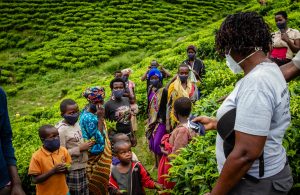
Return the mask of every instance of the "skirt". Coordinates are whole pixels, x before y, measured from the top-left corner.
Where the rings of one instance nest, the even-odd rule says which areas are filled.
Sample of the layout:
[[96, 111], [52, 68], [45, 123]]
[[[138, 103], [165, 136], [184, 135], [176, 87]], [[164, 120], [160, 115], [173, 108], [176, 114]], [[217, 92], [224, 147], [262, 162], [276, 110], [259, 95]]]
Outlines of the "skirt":
[[87, 195], [89, 194], [88, 187], [88, 182], [86, 173], [86, 169], [84, 168], [85, 169], [74, 170], [67, 174], [67, 184], [69, 189], [69, 193], [72, 195]]
[[112, 159], [111, 144], [106, 134], [105, 139], [105, 147], [103, 152], [98, 155], [89, 155], [89, 158], [87, 168], [87, 174], [89, 182], [88, 184], [89, 190], [89, 194], [92, 195], [106, 195], [108, 194], [108, 190], [110, 171]]
[[152, 136], [149, 141], [149, 146], [150, 150], [156, 154], [157, 155], [162, 155], [162, 153], [160, 147], [162, 137], [165, 135], [166, 131], [166, 125], [162, 123], [159, 123], [158, 127], [156, 129], [153, 133]]

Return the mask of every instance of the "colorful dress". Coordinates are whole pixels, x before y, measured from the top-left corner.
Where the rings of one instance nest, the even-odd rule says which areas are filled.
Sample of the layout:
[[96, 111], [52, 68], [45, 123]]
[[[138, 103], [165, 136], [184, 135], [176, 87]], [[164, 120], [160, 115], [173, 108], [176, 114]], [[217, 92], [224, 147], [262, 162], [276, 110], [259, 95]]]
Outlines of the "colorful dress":
[[181, 82], [179, 78], [177, 76], [177, 78], [174, 82], [170, 84], [168, 91], [168, 95], [167, 112], [167, 118], [166, 125], [167, 131], [171, 132], [176, 126], [178, 124], [178, 120], [176, 118], [174, 114], [174, 103], [178, 98], [182, 97], [186, 97], [190, 98], [191, 101], [194, 102], [197, 100], [198, 100], [198, 92], [196, 84], [192, 82], [189, 80], [187, 81], [187, 85], [186, 89], [183, 88]]
[[111, 145], [106, 131], [104, 130], [102, 134], [98, 128], [98, 119], [96, 115], [83, 109], [80, 119], [80, 124], [82, 132], [84, 139], [88, 140], [93, 138], [97, 141], [90, 150], [89, 155], [88, 164], [86, 169], [89, 182], [89, 190], [90, 194], [95, 195], [104, 195], [108, 194], [108, 189], [110, 170], [112, 160]]
[[150, 87], [148, 98], [148, 118], [147, 129], [146, 131], [148, 135], [149, 143], [149, 147], [151, 151], [158, 155], [162, 155], [160, 148], [160, 143], [163, 136], [166, 132], [166, 127], [165, 123], [166, 119], [165, 117], [166, 115], [166, 111], [167, 91], [163, 88], [161, 88], [155, 91], [152, 90], [152, 87]]

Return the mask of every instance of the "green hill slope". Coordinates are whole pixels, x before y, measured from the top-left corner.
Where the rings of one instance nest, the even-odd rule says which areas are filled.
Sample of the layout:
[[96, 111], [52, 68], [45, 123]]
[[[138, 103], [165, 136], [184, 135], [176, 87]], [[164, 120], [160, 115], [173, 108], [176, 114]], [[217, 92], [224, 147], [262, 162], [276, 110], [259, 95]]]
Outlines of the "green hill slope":
[[[28, 165], [31, 155], [40, 145], [36, 129], [43, 124], [55, 124], [60, 118], [58, 110], [61, 99], [66, 98], [72, 98], [76, 100], [82, 109], [86, 102], [81, 96], [81, 92], [88, 86], [97, 85], [105, 86], [108, 97], [110, 93], [108, 87], [114, 70], [125, 67], [131, 67], [134, 71], [131, 78], [137, 85], [136, 91], [139, 105], [143, 113], [146, 103], [145, 84], [140, 81], [141, 76], [152, 59], [156, 59], [174, 74], [178, 65], [186, 58], [185, 50], [187, 45], [194, 44], [199, 48], [199, 54], [207, 67], [207, 74], [203, 88], [204, 98], [195, 105], [194, 112], [198, 114], [214, 115], [219, 104], [215, 101], [220, 97], [229, 93], [240, 76], [233, 75], [216, 54], [214, 47], [214, 34], [226, 14], [243, 10], [257, 11], [262, 14], [274, 29], [273, 14], [283, 8], [290, 12], [289, 16], [290, 20], [289, 25], [294, 28], [299, 27], [299, 3], [280, 2], [274, 1], [265, 7], [261, 7], [256, 0], [248, 1], [234, 1], [230, 0], [210, 1], [185, 1], [181, 0], [155, 1], [55, 1], [30, 0], [32, 1], [4, 1], [0, 3], [1, 13], [0, 28], [6, 29], [0, 33], [0, 66], [4, 71], [0, 81], [7, 83], [4, 87], [9, 96], [9, 107], [14, 134], [14, 139], [13, 143], [16, 149], [19, 171], [27, 190], [31, 190], [27, 174]], [[216, 168], [214, 160], [214, 135], [211, 134], [199, 140], [183, 154], [184, 160], [178, 159], [177, 163], [179, 171], [188, 175], [174, 176], [182, 179], [181, 185], [177, 186], [175, 192], [179, 193], [183, 191], [182, 186], [193, 192], [204, 191], [211, 187], [216, 177]], [[290, 83], [291, 99], [292, 125], [288, 131], [284, 144], [290, 157], [295, 181], [299, 182], [300, 168], [299, 147], [300, 135], [297, 130], [300, 125], [299, 105], [300, 84], [297, 80]], [[205, 177], [193, 178], [195, 182], [187, 183], [184, 177], [191, 179], [192, 175], [205, 175]], [[209, 155], [195, 152], [201, 148], [208, 148]], [[204, 168], [193, 172], [191, 168], [197, 165]], [[21, 117], [15, 117], [16, 112], [20, 112]], [[192, 152], [197, 156], [185, 155]], [[24, 44], [18, 43], [23, 40], [27, 40]], [[207, 159], [212, 163], [207, 163], [203, 158]]]
[[207, 24], [224, 16], [226, 12], [234, 9], [247, 1], [222, 0], [206, 1], [202, 0], [186, 1], [173, 1], [137, 0], [115, 0], [93, 1], [80, 1], [48, 0], [44, 1], [40, 0], [22, 0], [18, 1], [5, 1], [0, 4], [0, 28], [2, 31], [0, 34], [0, 51], [12, 48], [19, 48], [16, 50], [12, 50], [13, 57], [5, 60], [1, 66], [5, 70], [2, 78], [2, 82], [10, 82], [15, 83], [25, 79], [27, 74], [38, 73], [44, 73], [50, 69], [58, 69], [75, 70], [98, 65], [109, 60], [112, 57], [127, 51], [134, 50], [141, 48], [146, 48], [153, 51], [158, 44], [164, 39], [186, 31], [195, 32], [198, 27], [203, 27]]

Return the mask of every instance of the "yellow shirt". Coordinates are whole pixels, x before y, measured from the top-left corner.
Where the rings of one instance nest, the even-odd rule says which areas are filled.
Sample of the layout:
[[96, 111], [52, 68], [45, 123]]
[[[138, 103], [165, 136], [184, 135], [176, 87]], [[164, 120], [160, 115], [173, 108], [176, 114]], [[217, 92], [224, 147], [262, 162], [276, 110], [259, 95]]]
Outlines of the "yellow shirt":
[[[273, 47], [276, 48], [284, 47], [288, 48], [286, 55], [287, 60], [288, 59], [292, 59], [294, 54], [293, 53], [291, 49], [289, 48], [287, 43], [281, 39], [281, 33], [282, 32], [278, 31], [274, 33], [273, 34]], [[300, 32], [298, 30], [290, 28], [288, 28], [288, 30], [286, 32], [290, 40], [294, 43], [295, 43], [295, 40], [300, 39]]]
[[[28, 174], [31, 175], [40, 175], [50, 171], [50, 170], [54, 168], [55, 165], [62, 163], [70, 163], [71, 161], [71, 157], [65, 147], [60, 147], [59, 149], [52, 153], [41, 147], [40, 149], [35, 152], [32, 156], [29, 168]], [[66, 177], [64, 173], [57, 173], [59, 174], [55, 174], [50, 177], [45, 181], [36, 185], [36, 194], [39, 195], [65, 195], [69, 192], [66, 181]]]

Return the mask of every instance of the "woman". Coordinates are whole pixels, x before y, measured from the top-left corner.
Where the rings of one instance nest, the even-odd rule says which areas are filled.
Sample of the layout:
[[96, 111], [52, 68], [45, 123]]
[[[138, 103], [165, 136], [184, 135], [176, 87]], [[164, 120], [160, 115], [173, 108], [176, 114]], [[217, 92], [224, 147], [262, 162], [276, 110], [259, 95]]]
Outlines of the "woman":
[[[255, 12], [243, 12], [228, 16], [222, 24], [216, 36], [216, 43], [217, 51], [221, 54], [225, 54], [228, 67], [235, 73], [244, 71], [244, 76], [236, 85], [234, 89], [222, 104], [217, 113], [217, 119], [206, 117], [199, 117], [194, 120], [205, 125], [206, 130], [214, 129], [218, 129], [218, 133], [216, 141], [216, 155], [220, 176], [210, 194], [241, 194], [245, 195], [252, 194], [287, 194], [293, 183], [290, 168], [287, 162], [285, 149], [282, 145], [282, 141], [285, 131], [289, 125], [290, 121], [289, 102], [289, 94], [286, 82], [278, 66], [267, 58], [266, 54], [269, 50], [269, 45], [272, 41], [270, 31], [268, 26], [264, 21], [262, 17]], [[228, 139], [233, 137], [233, 142]]]
[[147, 109], [148, 116], [148, 120], [146, 128], [146, 135], [149, 140], [149, 146], [150, 150], [154, 153], [155, 157], [155, 166], [157, 169], [162, 153], [160, 147], [161, 140], [163, 136], [166, 132], [166, 111], [167, 95], [167, 91], [162, 85], [162, 73], [157, 69], [151, 69], [148, 74], [148, 79], [150, 84], [148, 94], [148, 111]]
[[132, 129], [134, 132], [138, 130], [137, 116], [138, 112], [138, 106], [136, 102], [135, 91], [135, 85], [133, 81], [129, 80], [129, 77], [132, 72], [134, 72], [130, 69], [129, 68], [122, 70], [122, 79], [124, 80], [126, 87], [126, 91], [128, 91], [129, 95], [130, 106], [131, 110], [131, 121]]
[[104, 118], [104, 111], [103, 106], [105, 94], [104, 88], [100, 87], [93, 87], [88, 89], [82, 94], [89, 102], [88, 106], [82, 111], [80, 118], [80, 125], [84, 139], [89, 140], [95, 140], [95, 143], [89, 151], [89, 156], [87, 168], [87, 174], [89, 182], [89, 190], [90, 194], [99, 195], [104, 195], [108, 194], [108, 188], [110, 171], [110, 167], [112, 159], [110, 142], [108, 138], [108, 134], [106, 130]]
[[168, 93], [167, 114], [166, 129], [169, 133], [170, 132], [175, 128], [178, 122], [178, 121], [174, 115], [174, 104], [175, 100], [181, 97], [186, 97], [190, 98], [191, 101], [194, 102], [199, 99], [198, 98], [198, 92], [196, 84], [189, 79], [189, 75], [190, 71], [189, 66], [185, 64], [181, 64], [178, 69], [178, 72], [177, 77], [174, 82], [171, 83], [168, 88]]
[[288, 18], [287, 13], [284, 11], [280, 11], [275, 14], [275, 21], [278, 28], [278, 31], [274, 33], [273, 40], [273, 47], [271, 51], [270, 56], [271, 60], [278, 64], [280, 66], [289, 62], [290, 62], [293, 57], [293, 55], [299, 51], [300, 49], [300, 33], [297, 29], [288, 28], [287, 24]]

